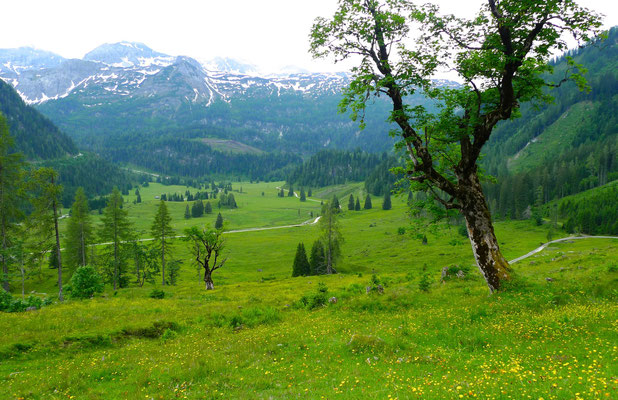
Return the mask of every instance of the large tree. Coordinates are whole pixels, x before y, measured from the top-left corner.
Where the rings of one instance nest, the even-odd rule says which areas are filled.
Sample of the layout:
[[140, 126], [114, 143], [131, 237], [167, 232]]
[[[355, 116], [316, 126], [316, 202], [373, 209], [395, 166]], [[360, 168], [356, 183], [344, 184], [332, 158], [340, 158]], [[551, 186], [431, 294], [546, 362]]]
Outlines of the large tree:
[[70, 267], [85, 266], [88, 262], [87, 248], [91, 242], [92, 236], [92, 224], [90, 216], [87, 197], [82, 187], [79, 187], [76, 192], [74, 202], [71, 208], [71, 214], [67, 226], [66, 246], [67, 265]]
[[[362, 116], [369, 98], [374, 95], [389, 97], [393, 107], [390, 118], [397, 128], [393, 133], [401, 139], [397, 146], [407, 152], [409, 159], [404, 170], [414, 189], [430, 193], [431, 202], [427, 204], [439, 216], [456, 209], [465, 218], [476, 262], [491, 291], [500, 290], [501, 281], [511, 278], [511, 270], [500, 250], [494, 232], [492, 220], [481, 186], [484, 177], [477, 164], [483, 147], [498, 122], [518, 116], [519, 103], [526, 101], [548, 101], [546, 87], [561, 84], [549, 80], [547, 73], [552, 71], [547, 61], [558, 51], [566, 49], [565, 33], [582, 43], [588, 41], [600, 26], [600, 17], [570, 0], [487, 0], [473, 20], [440, 14], [437, 5], [417, 6], [407, 0], [339, 0], [339, 5], [333, 19], [317, 18], [311, 32], [311, 51], [315, 57], [334, 56], [336, 62], [357, 56], [359, 60], [340, 106], [342, 110], [351, 109], [353, 117]], [[459, 87], [436, 87], [431, 79], [438, 71], [453, 71], [465, 83]], [[411, 106], [404, 100], [417, 90], [421, 90], [439, 106], [439, 112], [432, 113], [422, 106]], [[580, 87], [586, 86], [578, 67], [571, 61], [571, 68], [563, 79], [574, 79]]]
[[108, 255], [109, 263], [111, 267], [110, 273], [115, 291], [121, 282], [123, 269], [122, 261], [125, 255], [124, 246], [128, 247], [128, 241], [132, 240], [131, 233], [131, 225], [129, 220], [127, 211], [123, 209], [123, 197], [117, 187], [114, 188], [108, 200], [101, 219], [102, 223], [99, 233], [101, 240], [109, 243], [111, 250]]
[[15, 236], [13, 232], [22, 216], [20, 206], [24, 197], [23, 185], [24, 169], [25, 163], [23, 162], [21, 154], [11, 152], [14, 142], [13, 138], [10, 136], [7, 121], [1, 113], [0, 115], [0, 243], [0, 262], [2, 270], [2, 286], [5, 290], [9, 291], [9, 262], [11, 258], [9, 252], [12, 245], [12, 240]]
[[151, 232], [155, 239], [155, 247], [160, 255], [161, 259], [162, 279], [162, 285], [166, 285], [165, 274], [166, 256], [171, 252], [170, 241], [175, 234], [175, 232], [171, 226], [171, 218], [165, 202], [161, 200], [157, 209], [156, 215], [151, 228]]

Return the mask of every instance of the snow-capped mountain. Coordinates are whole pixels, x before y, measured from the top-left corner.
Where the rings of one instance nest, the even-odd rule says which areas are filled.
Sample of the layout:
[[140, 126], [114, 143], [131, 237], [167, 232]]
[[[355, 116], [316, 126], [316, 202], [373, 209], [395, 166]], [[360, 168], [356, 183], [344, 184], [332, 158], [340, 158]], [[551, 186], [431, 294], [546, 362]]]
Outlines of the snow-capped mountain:
[[189, 57], [175, 57], [154, 51], [142, 43], [120, 42], [113, 44], [104, 44], [86, 54], [83, 59], [66, 60], [52, 53], [27, 48], [0, 50], [0, 78], [11, 84], [28, 104], [38, 104], [75, 95], [83, 98], [111, 101], [127, 96], [139, 98], [170, 94], [194, 103], [203, 103], [208, 106], [217, 100], [230, 101], [235, 95], [260, 94], [273, 94], [280, 95], [282, 90], [290, 90], [303, 93], [332, 92], [339, 90], [345, 82], [346, 74], [327, 74], [293, 73], [277, 75], [259, 76], [255, 66], [226, 58], [216, 58], [203, 64]]
[[[65, 59], [52, 53], [29, 49], [0, 50], [0, 79], [10, 83], [26, 102], [35, 106], [86, 149], [104, 145], [99, 142], [131, 132], [177, 132], [185, 136], [189, 130], [193, 137], [211, 137], [230, 138], [267, 151], [273, 150], [310, 152], [322, 147], [361, 148], [372, 151], [381, 151], [391, 148], [386, 121], [388, 111], [386, 103], [378, 100], [367, 115], [368, 129], [360, 133], [358, 124], [337, 112], [342, 87], [350, 81], [346, 73], [307, 73], [291, 67], [279, 74], [260, 74], [255, 66], [229, 59], [216, 58], [208, 62], [201, 62], [186, 56], [170, 56], [153, 50], [141, 43], [121, 42], [102, 45], [90, 52], [82, 59]], [[414, 95], [409, 100], [415, 104], [428, 103], [422, 95]]]

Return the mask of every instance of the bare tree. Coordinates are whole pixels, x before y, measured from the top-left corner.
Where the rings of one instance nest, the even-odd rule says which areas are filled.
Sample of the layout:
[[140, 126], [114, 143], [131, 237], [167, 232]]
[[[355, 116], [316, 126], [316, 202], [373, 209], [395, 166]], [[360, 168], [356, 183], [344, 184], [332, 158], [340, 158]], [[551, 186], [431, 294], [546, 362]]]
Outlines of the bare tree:
[[185, 238], [182, 239], [192, 243], [191, 249], [195, 262], [199, 267], [204, 269], [204, 274], [203, 279], [207, 290], [214, 290], [214, 283], [212, 279], [212, 273], [216, 270], [224, 266], [227, 258], [221, 259], [223, 249], [225, 242], [222, 236], [223, 231], [219, 229], [214, 229], [206, 227], [201, 230], [195, 227], [192, 227], [185, 230]]

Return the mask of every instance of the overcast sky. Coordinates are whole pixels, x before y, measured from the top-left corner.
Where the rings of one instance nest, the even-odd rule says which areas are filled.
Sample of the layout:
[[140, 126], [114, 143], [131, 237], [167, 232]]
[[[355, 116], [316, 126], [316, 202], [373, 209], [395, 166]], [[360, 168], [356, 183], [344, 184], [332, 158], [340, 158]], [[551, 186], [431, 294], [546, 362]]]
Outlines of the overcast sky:
[[[54, 52], [66, 58], [81, 58], [84, 54], [103, 43], [115, 43], [123, 40], [141, 42], [158, 51], [172, 55], [186, 55], [202, 60], [208, 60], [218, 56], [235, 58], [255, 64], [266, 70], [272, 71], [291, 65], [314, 71], [343, 70], [343, 66], [333, 66], [330, 62], [313, 60], [308, 54], [308, 35], [314, 18], [318, 16], [331, 17], [336, 8], [337, 0], [174, 0], [170, 1], [114, 0], [97, 1], [83, 0], [5, 0], [0, 8], [3, 16], [0, 26], [0, 48], [30, 46]], [[583, 5], [606, 15], [606, 27], [618, 25], [618, 6], [616, 0], [585, 0]], [[458, 15], [469, 16], [477, 10], [481, 0], [435, 0], [444, 10]]]

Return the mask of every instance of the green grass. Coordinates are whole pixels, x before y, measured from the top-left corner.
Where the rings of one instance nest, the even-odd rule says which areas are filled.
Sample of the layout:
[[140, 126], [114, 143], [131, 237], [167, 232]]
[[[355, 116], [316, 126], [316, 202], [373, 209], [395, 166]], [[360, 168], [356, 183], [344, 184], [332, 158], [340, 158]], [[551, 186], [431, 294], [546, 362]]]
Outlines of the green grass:
[[[403, 200], [394, 198], [392, 210], [344, 211], [340, 220], [345, 241], [336, 276], [290, 278], [292, 261], [299, 240], [309, 247], [318, 234], [316, 226], [226, 234], [228, 263], [214, 274], [215, 290], [207, 293], [190, 264], [185, 242], [175, 243], [175, 257], [185, 260], [177, 287], [150, 285], [106, 292], [95, 299], [55, 304], [33, 312], [0, 315], [0, 398], [51, 399], [190, 399], [243, 398], [271, 399], [308, 398], [380, 399], [397, 398], [581, 399], [611, 398], [616, 395], [617, 358], [618, 240], [592, 239], [557, 244], [513, 266], [518, 278], [502, 293], [491, 296], [475, 268], [468, 240], [457, 233], [457, 228], [443, 225], [428, 234], [428, 245], [423, 245], [406, 217]], [[272, 225], [307, 219], [287, 212], [293, 207], [319, 207], [319, 203], [300, 203], [297, 199], [276, 197], [276, 184], [242, 184], [245, 195], [233, 193], [246, 204], [230, 216], [229, 228]], [[545, 240], [548, 228], [524, 221], [496, 223], [496, 233], [508, 260], [528, 252]], [[154, 195], [174, 190], [155, 186], [141, 190], [144, 203], [128, 208], [137, 226], [148, 227], [154, 213]], [[314, 298], [319, 283], [324, 283], [338, 302], [311, 310], [302, 306], [301, 297]], [[453, 264], [472, 268], [464, 279], [439, 283], [441, 268]], [[42, 282], [34, 278], [27, 285], [53, 292], [54, 271], [43, 269]], [[365, 294], [374, 273], [385, 288], [384, 294]], [[319, 192], [326, 198], [361, 188], [349, 185]], [[164, 300], [148, 297], [154, 287], [166, 291]], [[419, 290], [419, 282], [426, 273], [429, 278], [429, 292]], [[173, 214], [177, 228], [186, 223], [178, 209]], [[407, 233], [398, 235], [399, 227], [406, 227]]]

